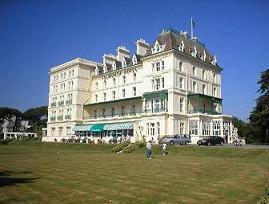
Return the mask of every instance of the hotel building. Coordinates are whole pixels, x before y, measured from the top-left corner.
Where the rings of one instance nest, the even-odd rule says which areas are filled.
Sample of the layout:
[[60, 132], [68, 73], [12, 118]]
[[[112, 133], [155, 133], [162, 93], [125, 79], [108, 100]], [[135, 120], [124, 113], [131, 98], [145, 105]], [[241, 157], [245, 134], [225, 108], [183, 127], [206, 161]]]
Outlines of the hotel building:
[[132, 55], [126, 47], [120, 46], [116, 49], [116, 54], [104, 54], [102, 63], [87, 60], [78, 58], [55, 67], [51, 68], [50, 73], [47, 136], [43, 137], [43, 141], [59, 141], [63, 138], [69, 138], [75, 136], [89, 137], [93, 140], [102, 139], [106, 141], [120, 137], [129, 138], [133, 141], [144, 139], [148, 140], [152, 138], [156, 141], [163, 136], [179, 134], [191, 134], [192, 143], [196, 143], [201, 138], [211, 135], [224, 137], [227, 142], [233, 142], [234, 129], [231, 116], [222, 114], [221, 77], [222, 68], [218, 64], [216, 59], [197, 38], [190, 38], [186, 32], [178, 32], [173, 29], [165, 29], [160, 33], [155, 41], [151, 45], [142, 39], [136, 41], [136, 53]]

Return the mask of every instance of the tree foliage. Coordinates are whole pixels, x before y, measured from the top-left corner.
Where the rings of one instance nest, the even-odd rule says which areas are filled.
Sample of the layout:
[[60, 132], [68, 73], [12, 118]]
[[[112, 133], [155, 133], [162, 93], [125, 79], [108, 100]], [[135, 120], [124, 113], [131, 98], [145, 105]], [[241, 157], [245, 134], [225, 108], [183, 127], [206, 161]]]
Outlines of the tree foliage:
[[25, 118], [24, 117], [23, 113], [16, 109], [7, 107], [0, 107], [0, 122], [2, 122], [7, 118], [11, 118], [9, 117], [16, 116], [21, 118]]
[[269, 143], [269, 69], [267, 69], [267, 70], [261, 73], [261, 79], [257, 82], [260, 86], [259, 90], [257, 91], [261, 94], [260, 95], [256, 102], [256, 106], [250, 114], [249, 118], [250, 122], [250, 132], [249, 137], [253, 139], [254, 142], [263, 143]]

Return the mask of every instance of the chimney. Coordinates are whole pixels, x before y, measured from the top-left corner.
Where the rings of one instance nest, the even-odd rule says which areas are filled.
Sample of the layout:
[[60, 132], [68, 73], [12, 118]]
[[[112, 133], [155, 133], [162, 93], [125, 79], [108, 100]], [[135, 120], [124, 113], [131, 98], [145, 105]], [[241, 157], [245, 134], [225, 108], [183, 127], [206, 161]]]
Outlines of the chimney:
[[113, 64], [114, 61], [117, 60], [117, 57], [112, 54], [104, 54], [103, 57], [103, 64]]
[[119, 46], [116, 51], [117, 51], [117, 60], [121, 62], [122, 62], [122, 61], [124, 57], [128, 58], [132, 57], [130, 56], [130, 52], [126, 47], [122, 46]]
[[146, 42], [144, 39], [140, 38], [140, 39], [136, 41], [136, 52], [139, 56], [140, 55], [144, 56], [146, 53], [146, 52], [149, 48], [149, 44], [147, 43]]

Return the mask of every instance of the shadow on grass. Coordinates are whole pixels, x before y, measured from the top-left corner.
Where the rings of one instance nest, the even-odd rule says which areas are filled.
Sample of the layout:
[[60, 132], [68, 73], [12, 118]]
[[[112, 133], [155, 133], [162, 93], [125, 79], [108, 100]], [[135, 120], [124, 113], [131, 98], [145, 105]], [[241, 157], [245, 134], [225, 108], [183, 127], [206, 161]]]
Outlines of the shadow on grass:
[[[33, 173], [29, 171], [16, 172], [8, 171], [0, 171], [0, 187], [11, 186], [13, 186], [19, 184], [23, 184], [35, 182], [34, 181], [38, 178], [17, 177], [17, 175], [23, 175]], [[15, 174], [15, 178], [14, 176]]]

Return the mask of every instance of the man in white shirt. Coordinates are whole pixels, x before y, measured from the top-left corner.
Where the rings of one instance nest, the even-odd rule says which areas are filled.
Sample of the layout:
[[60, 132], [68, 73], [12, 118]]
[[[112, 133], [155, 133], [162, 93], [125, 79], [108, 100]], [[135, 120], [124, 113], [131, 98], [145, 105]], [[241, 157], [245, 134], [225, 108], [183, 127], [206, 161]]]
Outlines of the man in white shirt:
[[148, 141], [146, 145], [146, 153], [147, 159], [151, 159], [152, 157], [152, 146], [151, 141]]

